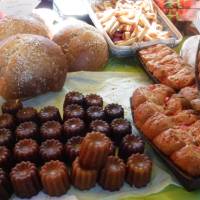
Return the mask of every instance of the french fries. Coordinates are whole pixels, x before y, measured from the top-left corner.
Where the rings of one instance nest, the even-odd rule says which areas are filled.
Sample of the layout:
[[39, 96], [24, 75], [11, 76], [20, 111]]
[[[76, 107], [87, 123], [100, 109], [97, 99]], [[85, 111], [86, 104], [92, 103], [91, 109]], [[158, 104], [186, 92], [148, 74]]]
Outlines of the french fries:
[[93, 5], [93, 9], [103, 27], [106, 31], [112, 40], [116, 45], [122, 46], [126, 46], [131, 45], [135, 42], [141, 42], [154, 40], [159, 39], [166, 39], [171, 37], [171, 32], [164, 30], [164, 28], [158, 19], [157, 14], [154, 8], [151, 0], [105, 0], [100, 3]]

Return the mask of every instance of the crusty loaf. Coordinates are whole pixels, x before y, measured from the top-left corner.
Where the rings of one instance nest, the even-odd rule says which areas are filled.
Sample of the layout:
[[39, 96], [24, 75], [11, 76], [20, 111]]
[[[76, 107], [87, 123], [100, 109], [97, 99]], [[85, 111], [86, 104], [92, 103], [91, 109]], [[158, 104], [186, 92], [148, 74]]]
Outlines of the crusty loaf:
[[43, 22], [35, 17], [31, 16], [18, 17], [20, 16], [6, 16], [0, 20], [0, 40], [2, 40], [9, 37], [10, 36], [18, 34], [32, 34], [41, 35], [49, 38], [50, 37], [50, 33], [48, 29]]
[[67, 60], [64, 54], [59, 46], [49, 39], [42, 36], [27, 34], [17, 34], [19, 35], [12, 36], [2, 42], [0, 46], [0, 95], [7, 99], [25, 98], [29, 98], [49, 91], [56, 91], [61, 89], [64, 83], [66, 77], [67, 67]]

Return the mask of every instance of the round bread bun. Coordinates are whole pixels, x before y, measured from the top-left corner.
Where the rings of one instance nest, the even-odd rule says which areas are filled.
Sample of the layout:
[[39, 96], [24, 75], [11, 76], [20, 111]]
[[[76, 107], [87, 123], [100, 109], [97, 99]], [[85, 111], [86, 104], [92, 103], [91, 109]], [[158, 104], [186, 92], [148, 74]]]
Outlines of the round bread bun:
[[56, 43], [62, 47], [65, 54], [69, 61], [70, 66], [69, 71], [81, 71], [79, 70], [88, 71], [99, 71], [104, 69], [104, 67], [108, 60], [109, 55], [107, 43], [102, 34], [94, 27], [88, 24], [78, 20], [66, 20], [63, 24], [58, 32], [54, 35], [53, 39]]
[[51, 37], [50, 33], [48, 29], [43, 22], [35, 17], [29, 16], [20, 17], [22, 16], [7, 16], [1, 19], [0, 20], [0, 40], [3, 40], [13, 35], [20, 34], [31, 34], [42, 35], [42, 36], [50, 38]]
[[60, 46], [55, 43], [47, 38], [42, 36], [27, 34], [17, 34], [19, 35], [12, 36], [2, 42], [0, 46], [0, 95], [6, 99], [24, 99], [28, 98], [51, 91], [57, 91], [61, 89], [65, 81], [67, 70], [67, 60]]

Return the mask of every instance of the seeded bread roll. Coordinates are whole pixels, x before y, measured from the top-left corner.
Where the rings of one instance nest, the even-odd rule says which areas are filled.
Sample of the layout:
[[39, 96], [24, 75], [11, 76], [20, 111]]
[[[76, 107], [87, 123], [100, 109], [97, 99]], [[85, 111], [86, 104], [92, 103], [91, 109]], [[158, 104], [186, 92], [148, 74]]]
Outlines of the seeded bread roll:
[[67, 60], [60, 47], [56, 44], [50, 40], [42, 36], [27, 34], [17, 34], [19, 35], [12, 36], [2, 42], [0, 46], [0, 96], [2, 96], [6, 99], [23, 99], [28, 98], [51, 91], [57, 91], [61, 89], [64, 83], [66, 77], [67, 69]]

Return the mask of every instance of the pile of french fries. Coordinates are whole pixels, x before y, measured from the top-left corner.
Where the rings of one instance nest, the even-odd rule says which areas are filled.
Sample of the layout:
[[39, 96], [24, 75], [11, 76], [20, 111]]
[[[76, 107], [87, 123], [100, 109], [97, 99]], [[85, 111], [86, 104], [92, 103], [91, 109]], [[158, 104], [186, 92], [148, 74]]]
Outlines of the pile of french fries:
[[151, 0], [106, 0], [99, 3], [93, 5], [93, 9], [103, 27], [110, 37], [115, 44], [121, 46], [126, 46], [131, 45], [136, 42], [150, 41], [158, 39], [168, 39], [172, 34], [168, 31], [164, 30], [163, 25], [159, 22], [156, 10], [155, 10]]

